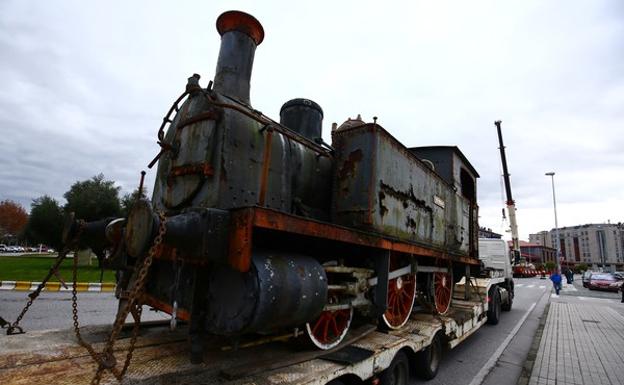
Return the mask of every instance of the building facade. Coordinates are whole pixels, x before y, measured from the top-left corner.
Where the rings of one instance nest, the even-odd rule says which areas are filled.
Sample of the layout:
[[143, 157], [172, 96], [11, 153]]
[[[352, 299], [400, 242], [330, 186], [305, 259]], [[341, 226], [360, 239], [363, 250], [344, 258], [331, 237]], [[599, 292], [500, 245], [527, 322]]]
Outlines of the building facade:
[[[547, 262], [555, 262], [556, 249], [544, 245], [540, 243], [536, 243], [528, 242], [520, 240], [519, 243], [521, 255], [528, 262], [536, 264], [538, 263], [543, 264]], [[511, 242], [510, 242], [510, 248], [512, 247]]]
[[[624, 270], [624, 225], [620, 224], [602, 223], [604, 224], [590, 224], [559, 228], [560, 239], [559, 243], [562, 256], [564, 261], [570, 264], [585, 263], [593, 269], [603, 269], [607, 271]], [[556, 248], [556, 230], [552, 230], [529, 235], [529, 241], [533, 243]]]

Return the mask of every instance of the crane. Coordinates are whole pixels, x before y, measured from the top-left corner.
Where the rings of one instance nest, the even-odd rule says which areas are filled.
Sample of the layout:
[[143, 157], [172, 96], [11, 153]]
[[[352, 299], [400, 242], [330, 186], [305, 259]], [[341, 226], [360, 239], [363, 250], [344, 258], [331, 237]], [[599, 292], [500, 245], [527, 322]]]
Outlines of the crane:
[[516, 214], [515, 202], [512, 197], [510, 178], [508, 170], [505, 152], [505, 148], [503, 141], [501, 127], [502, 120], [498, 120], [493, 123], [496, 124], [500, 148], [499, 146], [501, 158], [503, 173], [506, 196], [506, 203], [508, 214], [512, 238], [512, 242], [513, 264], [520, 264], [520, 251], [518, 229]]

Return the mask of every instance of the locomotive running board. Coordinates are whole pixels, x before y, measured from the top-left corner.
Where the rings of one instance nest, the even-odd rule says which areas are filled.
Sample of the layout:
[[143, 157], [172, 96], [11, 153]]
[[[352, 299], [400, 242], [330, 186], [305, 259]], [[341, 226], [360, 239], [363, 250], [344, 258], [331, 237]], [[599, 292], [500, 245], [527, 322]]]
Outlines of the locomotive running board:
[[334, 224], [288, 214], [274, 210], [260, 207], [249, 207], [232, 210], [228, 261], [232, 267], [242, 272], [248, 271], [251, 265], [252, 240], [253, 230], [257, 228], [293, 234], [367, 247], [374, 249], [399, 252], [407, 254], [461, 262], [470, 265], [479, 265], [479, 259], [458, 255], [452, 255], [445, 251], [391, 238], [378, 233], [368, 232]]

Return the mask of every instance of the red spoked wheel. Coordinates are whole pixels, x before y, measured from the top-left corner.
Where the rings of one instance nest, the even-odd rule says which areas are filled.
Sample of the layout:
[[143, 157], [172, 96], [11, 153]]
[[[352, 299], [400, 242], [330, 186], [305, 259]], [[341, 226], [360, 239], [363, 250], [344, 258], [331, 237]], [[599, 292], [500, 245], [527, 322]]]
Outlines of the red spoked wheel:
[[437, 272], [433, 274], [433, 284], [434, 300], [435, 308], [438, 314], [445, 314], [449, 310], [452, 298], [453, 284], [453, 280], [452, 271], [449, 267], [449, 271], [445, 273]]
[[319, 317], [314, 321], [306, 324], [306, 331], [312, 343], [317, 347], [323, 350], [328, 350], [338, 345], [346, 337], [353, 315], [353, 308], [348, 309], [332, 310], [323, 311]]
[[413, 273], [409, 272], [388, 281], [388, 305], [387, 309], [381, 318], [385, 327], [392, 329], [397, 329], [403, 326], [408, 320], [411, 314], [416, 296], [416, 278]]

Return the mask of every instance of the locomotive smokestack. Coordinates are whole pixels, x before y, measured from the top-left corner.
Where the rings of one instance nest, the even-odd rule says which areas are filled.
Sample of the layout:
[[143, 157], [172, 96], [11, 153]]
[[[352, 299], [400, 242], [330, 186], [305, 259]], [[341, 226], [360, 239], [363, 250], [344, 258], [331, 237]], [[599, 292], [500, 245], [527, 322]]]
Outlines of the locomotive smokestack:
[[229, 11], [220, 15], [217, 21], [217, 29], [222, 37], [214, 82], [215, 91], [234, 98], [250, 105], [250, 81], [255, 50], [264, 38], [263, 28], [257, 19], [250, 15], [239, 11]]

